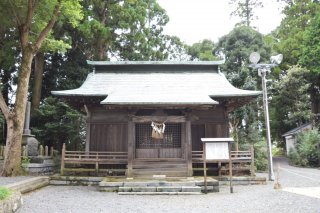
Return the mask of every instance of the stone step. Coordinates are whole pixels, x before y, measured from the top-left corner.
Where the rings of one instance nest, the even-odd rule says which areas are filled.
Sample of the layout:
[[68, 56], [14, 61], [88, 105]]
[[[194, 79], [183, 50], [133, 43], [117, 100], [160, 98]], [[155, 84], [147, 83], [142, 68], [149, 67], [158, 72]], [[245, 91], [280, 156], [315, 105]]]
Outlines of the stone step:
[[133, 165], [133, 169], [138, 169], [143, 168], [141, 169], [148, 168], [152, 169], [167, 168], [175, 168], [173, 169], [187, 168], [187, 166], [184, 162], [183, 164], [149, 164], [141, 165], [143, 164], [139, 165]]
[[199, 192], [118, 192], [119, 195], [200, 195], [203, 193]]
[[119, 192], [161, 192], [165, 193], [174, 192], [188, 192], [197, 193], [201, 193], [201, 187], [197, 186], [157, 186], [159, 187], [153, 186], [140, 186], [142, 187], [137, 186], [135, 187], [119, 187]]
[[179, 171], [173, 170], [175, 171], [165, 170], [160, 171], [150, 170], [134, 170], [133, 173], [133, 177], [146, 178], [151, 178], [155, 175], [166, 175], [166, 177], [186, 177], [188, 173], [184, 170], [185, 171]]
[[26, 193], [43, 187], [49, 185], [49, 177], [45, 176], [39, 176], [41, 177], [36, 177], [27, 179], [25, 180], [10, 184], [6, 185], [7, 188], [18, 191], [22, 193]]
[[196, 182], [188, 182], [182, 181], [184, 182], [179, 182], [161, 181], [150, 181], [148, 182], [124, 182], [123, 185], [125, 187], [151, 187], [168, 186], [179, 186], [177, 187], [186, 186], [196, 186], [195, 183]]
[[[145, 192], [146, 194], [151, 193], [166, 194], [189, 193], [187, 192], [193, 193], [204, 192], [204, 180], [201, 178], [186, 178], [177, 177], [173, 178], [167, 178], [158, 180], [156, 179], [140, 179], [142, 178], [134, 179], [119, 179], [116, 181], [112, 179], [106, 179], [100, 182], [98, 187], [100, 191], [109, 192], [120, 192], [124, 194], [126, 193], [131, 194], [138, 194], [141, 192]], [[212, 178], [208, 178], [207, 183], [207, 192], [219, 192], [219, 181]]]

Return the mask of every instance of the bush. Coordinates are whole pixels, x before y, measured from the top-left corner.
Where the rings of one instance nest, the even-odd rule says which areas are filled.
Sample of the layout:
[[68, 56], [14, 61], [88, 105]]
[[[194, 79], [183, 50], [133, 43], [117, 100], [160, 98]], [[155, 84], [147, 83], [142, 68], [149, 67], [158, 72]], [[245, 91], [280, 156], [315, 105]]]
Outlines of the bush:
[[272, 150], [272, 156], [284, 156], [285, 154], [283, 148], [277, 147], [273, 147]]
[[267, 145], [265, 140], [260, 140], [258, 143], [254, 144], [254, 150], [255, 163], [257, 171], [266, 171], [268, 167], [267, 153]]
[[0, 187], [0, 200], [3, 200], [10, 196], [11, 192], [11, 190], [5, 187], [1, 186]]
[[296, 145], [296, 150], [290, 150], [289, 155], [290, 162], [295, 165], [302, 166], [319, 166], [320, 164], [320, 134], [318, 130], [310, 130], [299, 134], [297, 137], [295, 147]]

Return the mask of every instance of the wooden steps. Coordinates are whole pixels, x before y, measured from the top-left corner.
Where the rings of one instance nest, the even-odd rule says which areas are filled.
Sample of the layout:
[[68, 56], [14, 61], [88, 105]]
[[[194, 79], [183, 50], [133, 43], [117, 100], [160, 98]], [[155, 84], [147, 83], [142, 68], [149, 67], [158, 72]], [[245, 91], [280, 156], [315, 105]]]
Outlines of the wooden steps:
[[151, 177], [154, 175], [164, 175], [168, 177], [186, 177], [187, 175], [187, 163], [185, 160], [181, 159], [163, 159], [165, 160], [159, 159], [140, 159], [138, 160], [134, 160], [133, 165], [133, 176], [136, 177]]

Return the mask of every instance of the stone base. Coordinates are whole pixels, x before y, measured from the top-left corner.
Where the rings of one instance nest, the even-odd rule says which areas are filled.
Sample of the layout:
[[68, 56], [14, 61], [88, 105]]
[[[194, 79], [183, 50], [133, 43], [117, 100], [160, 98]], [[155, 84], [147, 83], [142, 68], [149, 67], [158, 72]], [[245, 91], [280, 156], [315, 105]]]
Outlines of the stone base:
[[[104, 179], [101, 177], [85, 177], [69, 176], [65, 176], [55, 175], [50, 177], [50, 185], [72, 185], [91, 186], [96, 186]], [[117, 187], [119, 187], [118, 185]]]
[[28, 150], [28, 151], [27, 155], [30, 156], [38, 156], [39, 154], [38, 146], [39, 144], [38, 140], [33, 136], [35, 135], [25, 134], [22, 137], [22, 145], [26, 145]]
[[[235, 185], [257, 185], [266, 184], [267, 182], [266, 178], [264, 177], [245, 176], [244, 176], [242, 177], [232, 177], [232, 184]], [[229, 185], [230, 181], [229, 177], [225, 177], [227, 176], [223, 177], [220, 177], [219, 180], [222, 186], [223, 185]]]
[[33, 163], [23, 164], [22, 166], [26, 172], [28, 172], [29, 175], [50, 175], [54, 174], [54, 171], [55, 165], [51, 159], [50, 159], [43, 160], [43, 163]]
[[23, 202], [23, 200], [20, 192], [13, 192], [9, 197], [3, 200], [0, 200], [0, 212], [7, 213], [11, 212], [15, 212], [22, 206]]

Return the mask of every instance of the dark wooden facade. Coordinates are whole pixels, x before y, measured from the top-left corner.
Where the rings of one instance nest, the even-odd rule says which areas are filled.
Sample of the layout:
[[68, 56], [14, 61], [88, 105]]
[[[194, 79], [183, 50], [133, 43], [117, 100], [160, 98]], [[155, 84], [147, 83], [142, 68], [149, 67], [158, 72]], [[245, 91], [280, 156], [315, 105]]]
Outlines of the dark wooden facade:
[[[192, 174], [192, 151], [202, 151], [202, 143], [200, 139], [204, 137], [228, 137], [228, 126], [227, 113], [224, 106], [219, 106], [209, 109], [163, 109], [159, 108], [149, 109], [109, 109], [105, 107], [93, 107], [87, 106], [88, 113], [87, 122], [87, 136], [86, 151], [121, 152], [128, 152], [128, 161], [127, 172], [128, 176], [135, 175], [133, 169], [136, 163], [140, 164], [147, 164], [151, 162], [155, 169], [159, 165], [168, 164], [169, 161], [178, 162], [177, 164], [186, 170], [179, 172], [190, 177]], [[166, 120], [166, 128], [164, 136], [164, 140], [159, 140], [151, 139], [151, 121], [162, 123]], [[158, 171], [150, 170], [155, 174], [166, 174], [166, 168]], [[146, 169], [144, 173], [149, 173]], [[177, 165], [168, 165], [173, 167]]]

